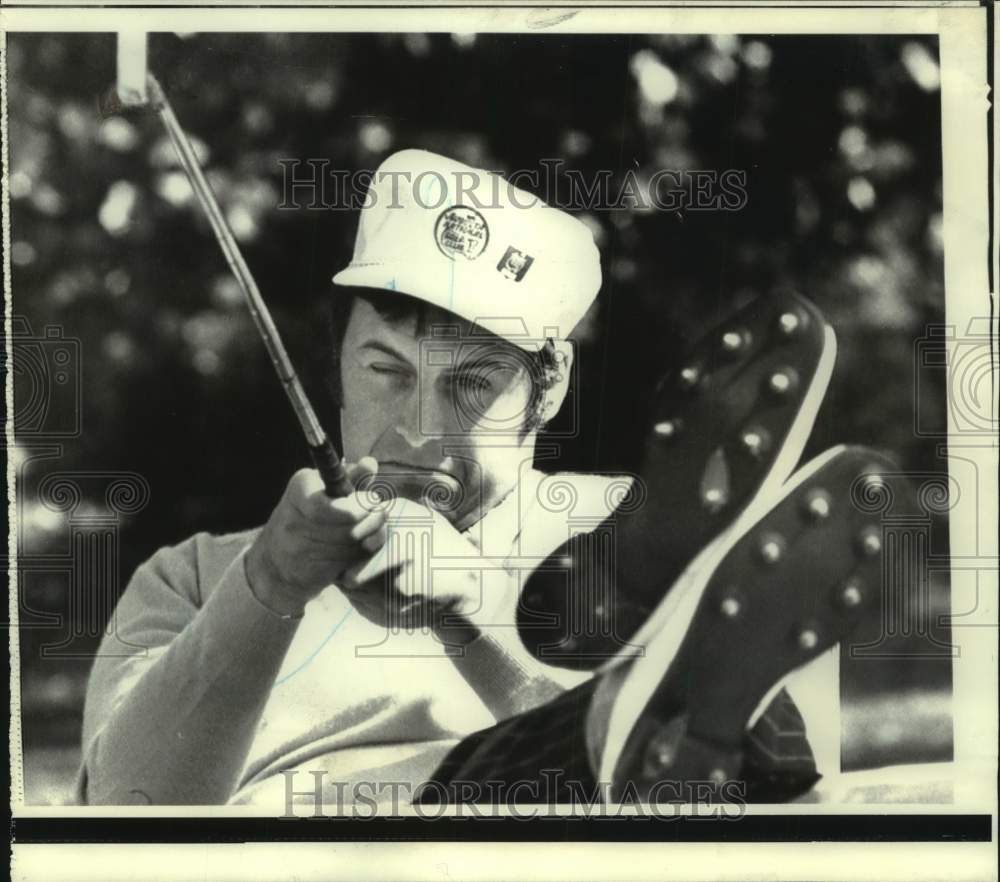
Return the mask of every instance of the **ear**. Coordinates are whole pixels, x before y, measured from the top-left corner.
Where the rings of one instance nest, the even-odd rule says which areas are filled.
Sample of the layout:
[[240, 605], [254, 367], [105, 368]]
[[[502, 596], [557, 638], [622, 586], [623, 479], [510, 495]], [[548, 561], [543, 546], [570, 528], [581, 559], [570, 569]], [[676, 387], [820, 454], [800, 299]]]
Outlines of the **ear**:
[[543, 422], [547, 422], [556, 416], [564, 402], [568, 391], [574, 356], [574, 347], [568, 340], [556, 340], [554, 342], [557, 366], [557, 380], [546, 393], [545, 400], [542, 406], [541, 417]]

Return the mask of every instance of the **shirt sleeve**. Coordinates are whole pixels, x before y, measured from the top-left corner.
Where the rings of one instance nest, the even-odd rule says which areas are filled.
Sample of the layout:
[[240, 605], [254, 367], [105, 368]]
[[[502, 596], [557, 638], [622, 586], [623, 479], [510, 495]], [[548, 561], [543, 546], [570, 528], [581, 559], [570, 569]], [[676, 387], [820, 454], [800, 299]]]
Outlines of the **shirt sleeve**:
[[100, 647], [88, 685], [83, 724], [83, 758], [76, 786], [79, 802], [95, 804], [218, 804], [226, 801], [236, 786], [261, 713], [299, 620], [283, 618], [256, 601], [244, 572], [245, 542], [212, 583], [202, 584], [200, 547], [219, 540], [201, 534], [180, 545], [160, 550], [136, 571], [119, 603]]
[[526, 711], [552, 700], [565, 690], [591, 677], [591, 673], [558, 668], [536, 659], [526, 648], [518, 636], [514, 625], [521, 584], [518, 574], [500, 568], [483, 573], [484, 591], [492, 590], [504, 596], [490, 622], [480, 624], [478, 637], [452, 658], [456, 668], [498, 721]]

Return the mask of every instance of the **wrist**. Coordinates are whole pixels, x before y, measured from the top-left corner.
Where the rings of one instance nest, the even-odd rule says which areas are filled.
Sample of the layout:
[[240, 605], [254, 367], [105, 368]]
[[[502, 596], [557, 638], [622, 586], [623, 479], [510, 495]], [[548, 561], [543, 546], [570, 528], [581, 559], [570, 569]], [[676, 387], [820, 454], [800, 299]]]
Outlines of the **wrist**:
[[244, 557], [244, 570], [249, 589], [259, 603], [276, 615], [284, 619], [300, 619], [304, 613], [305, 602], [298, 593], [288, 589], [277, 572], [255, 543], [250, 548]]

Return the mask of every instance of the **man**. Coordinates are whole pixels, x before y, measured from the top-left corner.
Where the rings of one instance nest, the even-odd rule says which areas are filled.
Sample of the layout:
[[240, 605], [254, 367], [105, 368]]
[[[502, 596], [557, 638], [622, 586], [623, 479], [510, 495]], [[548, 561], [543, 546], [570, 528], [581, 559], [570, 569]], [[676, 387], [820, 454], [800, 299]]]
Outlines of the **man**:
[[[138, 569], [118, 605], [113, 624], [118, 639], [135, 647], [127, 656], [98, 653], [87, 692], [78, 797], [93, 804], [258, 802], [283, 811], [287, 770], [312, 771], [338, 800], [351, 782], [377, 780], [413, 788], [425, 780], [462, 736], [546, 701], [589, 676], [541, 664], [524, 649], [512, 624], [527, 561], [540, 561], [569, 536], [568, 517], [592, 523], [609, 515], [611, 478], [576, 475], [545, 476], [533, 468], [538, 428], [557, 412], [568, 392], [573, 351], [565, 339], [596, 298], [601, 279], [597, 249], [586, 225], [485, 173], [419, 150], [390, 156], [376, 174], [361, 218], [352, 265], [335, 277], [334, 327], [343, 447], [356, 492], [344, 499], [328, 500], [315, 470], [296, 472], [263, 528], [231, 536], [199, 535], [160, 551]], [[546, 502], [553, 481], [572, 487], [578, 504], [570, 514]]]
[[[776, 613], [750, 626], [736, 611], [721, 631], [710, 608], [730, 558], [789, 518], [801, 534], [799, 495], [818, 492], [807, 481], [829, 478], [834, 491], [870, 456], [833, 451], [790, 478], [832, 370], [832, 334], [817, 311], [799, 298], [778, 296], [735, 317], [680, 370], [678, 390], [661, 384], [636, 495], [625, 478], [541, 473], [535, 469], [537, 431], [567, 398], [573, 353], [565, 338], [595, 300], [601, 281], [597, 250], [587, 226], [488, 173], [422, 151], [403, 151], [386, 160], [371, 183], [350, 266], [335, 277], [332, 345], [344, 451], [355, 493], [331, 501], [315, 470], [297, 471], [264, 527], [232, 536], [199, 535], [159, 552], [136, 572], [115, 613], [116, 646], [132, 644], [131, 655], [98, 655], [87, 693], [79, 799], [93, 803], [254, 803], [282, 813], [293, 798], [334, 811], [358, 798], [358, 789], [393, 808], [429, 781], [451, 786], [481, 783], [495, 771], [506, 781], [556, 768], [578, 781], [635, 776], [659, 783], [644, 754], [681, 759], [685, 777], [745, 774], [776, 799], [801, 790], [838, 761], [839, 726], [822, 731], [837, 692], [817, 662], [855, 620], [855, 610], [795, 588], [851, 573], [855, 524], [837, 499], [822, 532], [788, 539], [786, 568], [746, 577]], [[590, 657], [582, 649], [572, 611], [579, 600], [585, 613], [643, 625], [643, 635], [598, 629]], [[725, 729], [728, 746], [715, 769], [702, 747]], [[821, 677], [803, 677], [776, 696], [771, 687], [796, 667]], [[616, 532], [617, 565], [597, 545], [608, 525]], [[755, 724], [751, 750], [739, 746], [751, 715]], [[596, 679], [586, 669], [618, 653]], [[530, 619], [555, 611], [555, 629]], [[790, 650], [784, 636], [793, 627], [800, 639]], [[624, 657], [642, 643], [649, 655]]]

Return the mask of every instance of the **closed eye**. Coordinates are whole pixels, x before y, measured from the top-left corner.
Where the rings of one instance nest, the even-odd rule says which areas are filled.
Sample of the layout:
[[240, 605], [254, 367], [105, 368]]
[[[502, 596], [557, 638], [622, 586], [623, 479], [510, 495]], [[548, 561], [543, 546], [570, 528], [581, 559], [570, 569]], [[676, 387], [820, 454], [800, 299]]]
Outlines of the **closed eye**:
[[390, 375], [405, 375], [409, 374], [409, 370], [403, 366], [393, 364], [381, 363], [371, 363], [368, 368], [376, 373]]
[[408, 366], [397, 363], [381, 362], [375, 362], [368, 365], [368, 369], [372, 377], [372, 382], [387, 389], [396, 390], [409, 389], [415, 381], [413, 371]]

